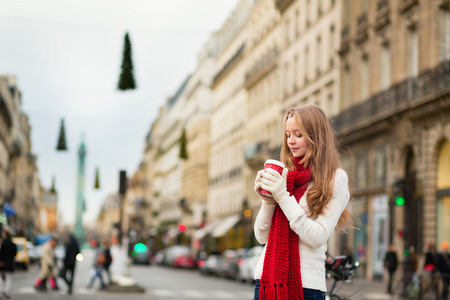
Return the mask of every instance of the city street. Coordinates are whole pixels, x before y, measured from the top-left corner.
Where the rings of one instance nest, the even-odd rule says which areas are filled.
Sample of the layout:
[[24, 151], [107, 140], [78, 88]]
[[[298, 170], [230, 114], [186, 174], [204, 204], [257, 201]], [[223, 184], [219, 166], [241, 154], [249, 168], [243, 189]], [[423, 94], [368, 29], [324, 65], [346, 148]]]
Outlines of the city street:
[[[247, 300], [253, 298], [253, 285], [241, 283], [221, 278], [201, 275], [195, 270], [176, 269], [152, 265], [148, 266], [131, 266], [131, 276], [136, 280], [137, 284], [145, 289], [145, 293], [117, 293], [99, 290], [99, 282], [95, 284], [93, 289], [86, 289], [89, 278], [89, 268], [92, 261], [93, 252], [89, 249], [83, 252], [85, 259], [77, 265], [74, 294], [66, 295], [66, 286], [62, 280], [58, 279], [60, 291], [36, 292], [32, 286], [39, 270], [35, 264], [26, 272], [19, 270], [14, 273], [12, 297], [16, 299], [110, 299], [141, 299], [162, 300], [223, 299]], [[339, 283], [340, 288], [337, 294], [349, 297], [353, 300], [372, 299], [391, 299], [384, 293], [385, 285], [381, 282], [371, 282], [361, 279], [355, 279], [349, 283]], [[331, 288], [332, 280], [328, 280], [327, 285]]]
[[252, 299], [253, 295], [253, 286], [219, 278], [200, 275], [196, 270], [191, 270], [175, 269], [157, 266], [132, 266], [131, 271], [131, 276], [136, 280], [137, 284], [145, 289], [145, 293], [122, 294], [105, 291], [99, 291], [99, 283], [96, 282], [93, 289], [86, 289], [89, 279], [89, 268], [92, 261], [92, 251], [84, 251], [85, 260], [77, 264], [74, 293], [73, 295], [66, 295], [66, 287], [62, 279], [58, 279], [60, 291], [36, 292], [32, 286], [38, 273], [38, 266], [33, 266], [26, 272], [20, 270], [15, 272], [13, 278], [13, 283], [12, 298], [17, 299], [123, 299], [143, 299], [162, 300], [177, 299], [181, 300], [186, 299], [234, 299], [239, 300]]

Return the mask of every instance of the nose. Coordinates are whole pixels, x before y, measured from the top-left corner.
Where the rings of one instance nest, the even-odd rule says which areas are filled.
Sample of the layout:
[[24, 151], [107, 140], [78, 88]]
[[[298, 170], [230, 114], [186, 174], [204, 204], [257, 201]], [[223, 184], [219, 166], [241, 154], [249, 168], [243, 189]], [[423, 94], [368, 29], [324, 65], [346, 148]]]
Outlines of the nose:
[[294, 144], [295, 142], [292, 135], [289, 137], [287, 137], [287, 143], [290, 144]]

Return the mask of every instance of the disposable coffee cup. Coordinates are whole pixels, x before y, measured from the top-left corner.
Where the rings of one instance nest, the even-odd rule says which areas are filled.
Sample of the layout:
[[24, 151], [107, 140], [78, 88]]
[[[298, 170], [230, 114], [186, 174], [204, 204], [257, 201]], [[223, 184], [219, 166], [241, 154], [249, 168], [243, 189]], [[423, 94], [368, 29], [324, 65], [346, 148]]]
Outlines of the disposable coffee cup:
[[[276, 171], [281, 175], [285, 167], [284, 163], [283, 163], [280, 161], [272, 159], [267, 159], [264, 165], [264, 170], [266, 170], [268, 168], [272, 169]], [[273, 197], [271, 193], [261, 188], [260, 190], [260, 194], [266, 197], [270, 197], [271, 198]]]

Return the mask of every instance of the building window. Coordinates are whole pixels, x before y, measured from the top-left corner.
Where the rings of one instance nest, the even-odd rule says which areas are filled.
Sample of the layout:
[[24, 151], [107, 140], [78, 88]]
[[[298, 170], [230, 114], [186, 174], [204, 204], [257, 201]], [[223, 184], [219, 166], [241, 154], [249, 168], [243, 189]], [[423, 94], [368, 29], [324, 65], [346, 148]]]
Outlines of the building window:
[[311, 5], [310, 0], [307, 0], [306, 3], [306, 27], [308, 27], [309, 26], [311, 22], [310, 18], [311, 14], [310, 13]]
[[381, 48], [381, 60], [380, 65], [381, 69], [380, 76], [380, 86], [382, 90], [385, 90], [389, 88], [391, 79], [390, 77], [391, 71], [391, 58], [390, 47], [386, 45], [382, 45]]
[[334, 113], [333, 105], [334, 107], [333, 98], [333, 94], [331, 93], [329, 94], [328, 95], [327, 100], [326, 111], [328, 116], [332, 116]]
[[351, 95], [352, 85], [351, 76], [351, 72], [350, 68], [346, 68], [344, 71], [343, 86], [343, 109], [346, 109], [351, 106]]
[[294, 91], [297, 91], [298, 85], [298, 57], [296, 54], [294, 57], [293, 74], [293, 87]]
[[407, 38], [408, 42], [407, 43], [408, 47], [407, 48], [407, 72], [408, 76], [413, 77], [414, 77], [418, 75], [418, 46], [419, 46], [418, 42], [419, 42], [417, 30], [413, 29], [409, 29], [407, 33]]
[[295, 12], [295, 35], [297, 39], [300, 33], [300, 16], [298, 8]]
[[354, 212], [358, 217], [355, 222], [354, 226], [360, 230], [354, 230], [354, 243], [353, 252], [355, 255], [355, 259], [361, 263], [365, 264], [367, 256], [366, 252], [367, 248], [368, 216], [368, 202], [366, 197], [360, 197], [354, 199]]
[[441, 9], [439, 13], [439, 24], [440, 30], [439, 53], [440, 61], [445, 61], [450, 59], [450, 10], [447, 10]]
[[334, 64], [335, 44], [336, 46], [335, 39], [335, 29], [334, 25], [331, 25], [330, 28], [330, 37], [329, 41], [330, 45], [329, 47], [330, 51], [329, 56], [329, 62], [331, 68]]
[[364, 150], [359, 152], [356, 156], [356, 160], [355, 165], [356, 169], [355, 180], [355, 185], [357, 189], [364, 189], [368, 187], [369, 171], [369, 166], [368, 151]]
[[348, 26], [350, 24], [351, 10], [352, 5], [351, 0], [344, 0], [343, 17], [344, 25]]
[[288, 90], [288, 82], [289, 66], [287, 62], [286, 62], [284, 66], [284, 78], [283, 83], [284, 81], [284, 86], [283, 91], [284, 89], [283, 95], [286, 99], [287, 98]]
[[290, 35], [289, 37], [290, 31], [290, 24], [289, 19], [286, 20], [285, 31], [285, 40], [286, 46], [287, 48], [290, 44]]
[[323, 59], [322, 50], [322, 43], [321, 36], [318, 36], [317, 39], [316, 59], [316, 75], [319, 76], [321, 72], [321, 60]]
[[362, 0], [362, 8], [363, 12], [367, 12], [368, 10], [369, 1], [367, 0]]
[[369, 97], [369, 85], [370, 83], [369, 78], [370, 76], [369, 71], [370, 73], [369, 66], [369, 62], [368, 58], [364, 57], [361, 59], [360, 74], [360, 100], [363, 101]]
[[308, 81], [309, 61], [310, 60], [309, 55], [309, 48], [310, 47], [306, 46], [305, 51], [305, 56], [304, 71], [305, 85]]
[[436, 179], [437, 179], [436, 185], [437, 195], [437, 237], [439, 245], [443, 240], [450, 241], [450, 232], [448, 229], [450, 226], [450, 218], [447, 217], [450, 215], [450, 147], [450, 141], [445, 141], [441, 147], [439, 153], [437, 161]]
[[374, 149], [374, 164], [373, 168], [374, 174], [373, 173], [374, 182], [374, 186], [379, 187], [384, 186], [386, 182], [386, 145], [382, 145]]

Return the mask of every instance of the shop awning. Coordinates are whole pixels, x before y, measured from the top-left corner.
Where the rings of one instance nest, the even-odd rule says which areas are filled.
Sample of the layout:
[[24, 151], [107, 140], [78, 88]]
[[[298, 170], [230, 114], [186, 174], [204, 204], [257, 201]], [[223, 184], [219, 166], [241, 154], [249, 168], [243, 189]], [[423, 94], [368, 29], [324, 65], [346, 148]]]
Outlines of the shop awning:
[[212, 237], [218, 238], [219, 237], [223, 236], [229, 230], [239, 222], [241, 218], [241, 214], [235, 214], [227, 217], [214, 228], [211, 233]]
[[216, 220], [214, 221], [208, 222], [204, 227], [195, 231], [193, 235], [194, 239], [199, 240], [201, 239], [213, 230], [218, 223], [218, 221]]

